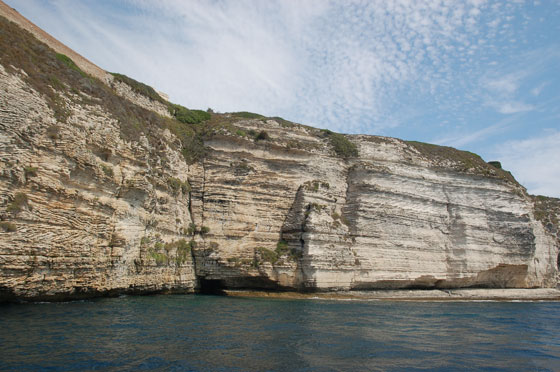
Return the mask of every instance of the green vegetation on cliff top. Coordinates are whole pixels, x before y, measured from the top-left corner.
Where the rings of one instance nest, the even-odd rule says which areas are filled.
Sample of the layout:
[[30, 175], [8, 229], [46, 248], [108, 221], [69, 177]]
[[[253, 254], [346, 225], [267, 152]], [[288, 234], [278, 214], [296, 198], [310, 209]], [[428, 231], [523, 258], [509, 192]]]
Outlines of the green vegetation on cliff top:
[[[259, 120], [274, 119], [284, 128], [290, 128], [297, 125], [278, 117], [268, 118], [260, 114], [248, 112], [236, 112], [228, 114], [216, 114], [200, 110], [192, 110], [180, 105], [166, 101], [151, 87], [122, 74], [112, 73], [114, 79], [130, 86], [133, 91], [166, 106], [172, 118], [163, 117], [152, 111], [144, 109], [117, 95], [115, 91], [102, 82], [82, 71], [69, 57], [55, 52], [28, 32], [0, 16], [0, 63], [10, 72], [19, 74], [22, 69], [26, 75], [20, 75], [30, 86], [43, 95], [58, 121], [65, 122], [71, 113], [63, 97], [70, 97], [75, 103], [96, 104], [100, 101], [106, 110], [112, 114], [119, 124], [122, 138], [129, 140], [137, 140], [144, 134], [154, 146], [162, 140], [157, 128], [167, 128], [181, 140], [181, 150], [187, 163], [194, 163], [203, 158], [207, 152], [204, 142], [223, 129], [241, 137], [246, 137], [248, 133], [232, 125], [240, 119]], [[409, 145], [425, 156], [440, 162], [451, 161], [459, 171], [472, 171], [485, 176], [497, 176], [509, 181], [515, 182], [510, 173], [485, 162], [476, 154], [447, 147], [412, 141], [406, 141]], [[345, 135], [326, 130], [315, 130], [318, 136], [326, 139], [337, 156], [347, 159], [359, 156], [358, 149]], [[258, 140], [267, 139], [268, 135], [262, 134]]]
[[427, 158], [438, 163], [449, 162], [452, 164], [441, 164], [444, 165], [454, 167], [459, 171], [464, 172], [470, 172], [484, 176], [497, 177], [515, 183], [517, 183], [511, 173], [486, 162], [478, 155], [471, 152], [459, 150], [451, 147], [435, 145], [416, 141], [404, 141], [415, 149], [421, 154]]
[[128, 85], [135, 93], [143, 95], [155, 101], [157, 101], [163, 104], [168, 104], [152, 87], [131, 78], [125, 75], [117, 73], [111, 73], [116, 81], [122, 82]]

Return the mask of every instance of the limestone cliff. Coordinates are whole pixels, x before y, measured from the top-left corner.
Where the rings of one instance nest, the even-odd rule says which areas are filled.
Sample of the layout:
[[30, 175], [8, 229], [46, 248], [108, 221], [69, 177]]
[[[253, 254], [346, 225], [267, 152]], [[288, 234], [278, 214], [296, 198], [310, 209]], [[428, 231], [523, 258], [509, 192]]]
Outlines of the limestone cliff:
[[244, 288], [315, 290], [488, 287], [495, 288], [556, 287], [558, 282], [559, 202], [555, 199], [531, 196], [506, 172], [488, 164], [474, 154], [443, 147], [375, 136], [347, 136], [249, 113], [205, 114], [173, 105], [142, 84], [104, 73], [100, 79], [64, 54], [59, 54], [13, 23], [0, 17], [0, 264], [0, 298], [52, 299], [117, 293], [171, 291], [192, 292], [199, 289]]

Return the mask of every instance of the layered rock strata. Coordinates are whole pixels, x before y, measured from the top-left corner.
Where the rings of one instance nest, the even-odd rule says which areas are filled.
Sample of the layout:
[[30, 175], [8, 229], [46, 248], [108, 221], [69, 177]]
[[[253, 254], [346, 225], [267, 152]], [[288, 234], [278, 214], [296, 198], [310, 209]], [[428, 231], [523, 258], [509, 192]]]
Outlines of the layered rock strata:
[[[475, 155], [447, 148], [375, 136], [342, 136], [273, 118], [245, 119], [242, 115], [214, 114], [206, 126], [204, 141], [206, 152], [193, 164], [186, 163], [184, 153], [190, 149], [181, 133], [192, 133], [194, 126], [174, 122], [163, 104], [137, 94], [120, 82], [108, 82], [105, 88], [94, 89], [77, 74], [77, 84], [50, 79], [54, 99], [31, 83], [32, 74], [23, 67], [5, 63], [0, 68], [0, 298], [53, 299], [115, 293], [212, 290], [240, 288], [316, 291], [415, 288], [513, 288], [556, 287], [558, 280], [558, 200], [531, 197], [510, 175], [483, 162]], [[56, 112], [64, 106], [64, 116]]]

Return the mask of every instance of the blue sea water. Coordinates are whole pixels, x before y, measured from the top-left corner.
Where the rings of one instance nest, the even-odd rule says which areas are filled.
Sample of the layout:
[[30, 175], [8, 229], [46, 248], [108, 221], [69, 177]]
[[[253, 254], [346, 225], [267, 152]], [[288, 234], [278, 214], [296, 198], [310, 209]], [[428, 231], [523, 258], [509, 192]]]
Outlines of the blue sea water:
[[25, 304], [0, 305], [0, 371], [83, 371], [87, 370], [176, 371], [452, 371], [476, 370], [497, 371], [560, 371], [560, 302], [512, 303], [506, 302], [376, 302], [267, 299], [193, 295], [135, 296], [63, 303]]

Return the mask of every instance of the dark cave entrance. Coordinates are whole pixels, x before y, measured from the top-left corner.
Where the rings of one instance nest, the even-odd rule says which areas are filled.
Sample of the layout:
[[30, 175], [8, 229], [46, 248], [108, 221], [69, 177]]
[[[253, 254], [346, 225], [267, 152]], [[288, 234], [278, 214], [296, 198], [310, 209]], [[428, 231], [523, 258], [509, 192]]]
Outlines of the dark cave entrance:
[[223, 280], [214, 279], [210, 279], [200, 278], [199, 281], [199, 293], [203, 294], [222, 295], [226, 294], [224, 290], [225, 288], [225, 284]]

